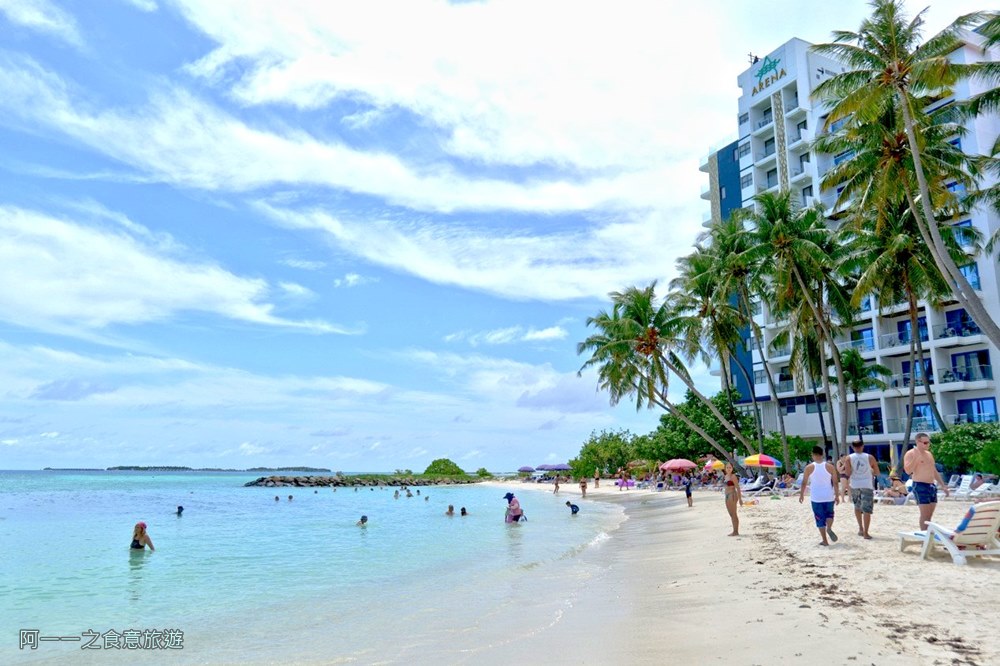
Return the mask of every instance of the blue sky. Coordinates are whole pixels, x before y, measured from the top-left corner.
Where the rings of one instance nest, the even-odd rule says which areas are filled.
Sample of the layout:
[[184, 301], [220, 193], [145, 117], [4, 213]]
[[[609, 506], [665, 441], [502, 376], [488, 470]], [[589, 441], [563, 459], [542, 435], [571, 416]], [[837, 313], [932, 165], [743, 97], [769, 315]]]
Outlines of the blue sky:
[[[301, 464], [344, 470], [423, 469], [432, 459], [447, 455], [468, 469], [502, 470], [569, 459], [593, 429], [624, 427], [641, 433], [654, 428], [658, 413], [609, 406], [590, 375], [577, 377], [576, 343], [587, 335], [585, 320], [604, 306], [608, 290], [667, 279], [702, 227], [700, 156], [735, 131], [737, 82], [747, 51], [766, 52], [793, 36], [820, 42], [835, 28], [856, 28], [865, 4], [777, 1], [761, 11], [748, 4], [643, 2], [610, 5], [572, 2], [254, 2], [246, 0], [0, 0], [0, 331], [0, 468], [150, 464], [234, 467]], [[933, 28], [978, 5], [954, 1], [930, 10]], [[710, 392], [719, 385], [704, 367], [694, 367], [697, 383]]]

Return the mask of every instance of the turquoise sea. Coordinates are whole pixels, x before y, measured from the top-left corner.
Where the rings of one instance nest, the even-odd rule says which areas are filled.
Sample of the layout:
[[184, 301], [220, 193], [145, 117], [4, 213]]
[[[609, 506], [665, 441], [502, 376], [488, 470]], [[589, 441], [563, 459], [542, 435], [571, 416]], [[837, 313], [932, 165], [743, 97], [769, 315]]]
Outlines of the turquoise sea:
[[[579, 591], [601, 574], [587, 552], [603, 548], [626, 516], [619, 506], [525, 489], [517, 493], [529, 521], [515, 525], [504, 524], [505, 491], [493, 486], [420, 487], [421, 496], [393, 498], [393, 489], [244, 488], [242, 484], [258, 475], [241, 473], [0, 471], [0, 663], [123, 663], [141, 659], [149, 663], [475, 663], [481, 650], [540, 631], [558, 620]], [[148, 631], [180, 630], [183, 648], [106, 649], [107, 632]], [[143, 554], [128, 550], [133, 524], [144, 520], [157, 551]], [[20, 649], [21, 630], [37, 630], [39, 637], [81, 637], [81, 641], [41, 641], [36, 649]], [[469, 509], [469, 517], [445, 517], [447, 504]], [[570, 518], [566, 498], [581, 504], [581, 514]], [[354, 525], [362, 513], [370, 518], [366, 529]], [[94, 634], [102, 635], [87, 650], [81, 648]], [[173, 514], [177, 504], [186, 507], [182, 518]]]

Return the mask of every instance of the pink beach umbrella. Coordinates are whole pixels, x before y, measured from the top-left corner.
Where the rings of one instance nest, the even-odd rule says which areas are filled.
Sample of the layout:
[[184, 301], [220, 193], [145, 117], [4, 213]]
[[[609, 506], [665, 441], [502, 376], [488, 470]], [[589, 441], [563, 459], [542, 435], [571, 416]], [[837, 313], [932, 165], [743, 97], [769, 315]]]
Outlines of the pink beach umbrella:
[[671, 459], [660, 466], [661, 470], [674, 472], [690, 470], [697, 468], [697, 464], [687, 459]]

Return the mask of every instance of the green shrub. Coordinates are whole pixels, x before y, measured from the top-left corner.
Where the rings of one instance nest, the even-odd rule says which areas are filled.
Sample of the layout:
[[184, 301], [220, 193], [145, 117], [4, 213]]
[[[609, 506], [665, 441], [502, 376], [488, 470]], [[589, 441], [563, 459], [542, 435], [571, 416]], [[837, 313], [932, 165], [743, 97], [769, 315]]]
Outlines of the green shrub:
[[464, 475], [465, 473], [456, 463], [446, 458], [433, 460], [425, 471], [424, 474], [443, 475]]
[[[937, 462], [941, 463], [946, 469], [958, 471], [966, 471], [972, 468], [982, 466], [973, 459], [982, 451], [987, 444], [993, 445], [990, 450], [995, 450], [995, 446], [1000, 444], [1000, 424], [994, 423], [971, 423], [953, 426], [945, 433], [936, 434], [932, 436], [932, 452]], [[985, 462], [989, 462], [989, 453]]]
[[985, 443], [982, 447], [979, 452], [972, 456], [971, 461], [976, 470], [990, 474], [1000, 474], [1000, 440], [993, 440]]
[[483, 478], [490, 477], [491, 475], [489, 471], [486, 468], [482, 467], [484, 468], [479, 468], [476, 472], [476, 476]]

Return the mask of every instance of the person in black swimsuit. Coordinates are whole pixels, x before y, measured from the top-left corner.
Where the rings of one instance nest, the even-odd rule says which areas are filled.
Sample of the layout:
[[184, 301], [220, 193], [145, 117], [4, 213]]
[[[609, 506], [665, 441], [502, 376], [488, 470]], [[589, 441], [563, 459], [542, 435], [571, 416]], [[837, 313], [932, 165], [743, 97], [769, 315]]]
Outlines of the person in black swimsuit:
[[130, 548], [136, 550], [144, 550], [147, 545], [152, 552], [155, 549], [151, 540], [146, 531], [146, 523], [140, 521], [134, 526], [133, 537]]

